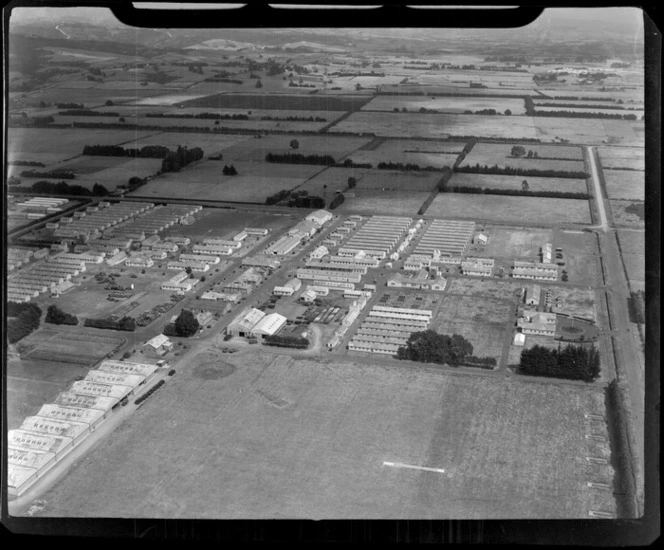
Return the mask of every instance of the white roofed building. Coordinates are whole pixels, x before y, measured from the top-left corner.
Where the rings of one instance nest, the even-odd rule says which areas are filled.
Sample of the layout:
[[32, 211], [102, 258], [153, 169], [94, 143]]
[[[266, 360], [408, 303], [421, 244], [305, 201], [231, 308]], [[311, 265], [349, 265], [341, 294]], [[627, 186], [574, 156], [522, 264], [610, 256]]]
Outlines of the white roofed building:
[[324, 225], [333, 219], [335, 217], [330, 212], [321, 209], [311, 213], [305, 219], [312, 222], [316, 223], [319, 227]]
[[277, 313], [272, 313], [265, 316], [250, 330], [254, 335], [259, 337], [272, 336], [279, 332], [286, 323], [287, 319], [286, 317]]

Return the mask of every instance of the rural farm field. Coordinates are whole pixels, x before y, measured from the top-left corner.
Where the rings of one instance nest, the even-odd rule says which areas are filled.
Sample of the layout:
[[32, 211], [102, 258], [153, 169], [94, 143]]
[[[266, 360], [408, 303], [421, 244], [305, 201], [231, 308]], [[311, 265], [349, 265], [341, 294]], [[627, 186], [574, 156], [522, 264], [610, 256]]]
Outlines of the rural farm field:
[[492, 195], [445, 193], [439, 193], [426, 211], [427, 216], [482, 220], [493, 222], [503, 222], [539, 224], [552, 224], [569, 223], [582, 224], [591, 223], [589, 205], [587, 200], [566, 199]]
[[645, 174], [643, 171], [629, 170], [621, 170], [605, 169], [603, 172], [606, 183], [607, 193], [610, 199], [619, 199], [641, 201], [645, 201]]
[[348, 158], [355, 163], [362, 164], [368, 163], [375, 167], [381, 162], [390, 163], [415, 164], [423, 168], [427, 167], [442, 168], [447, 166], [451, 168], [464, 148], [465, 143], [459, 142], [412, 140], [406, 139], [382, 139], [378, 139], [350, 154]]
[[617, 200], [611, 199], [609, 202], [614, 220], [616, 226], [622, 228], [645, 229], [645, 207], [644, 202], [638, 201]]
[[467, 110], [476, 111], [486, 109], [493, 109], [502, 114], [506, 110], [510, 110], [513, 115], [525, 115], [524, 100], [517, 98], [498, 98], [494, 97], [488, 98], [456, 97], [409, 97], [405, 98], [385, 96], [380, 96], [373, 99], [361, 108], [362, 111], [389, 111], [405, 109], [409, 112], [425, 109], [448, 113], [462, 113]]
[[476, 143], [462, 164], [473, 165], [477, 163], [490, 166], [495, 164], [501, 167], [508, 166], [544, 170], [548, 169], [553, 170], [583, 171], [583, 153], [580, 147], [550, 145], [525, 144], [521, 146], [526, 150], [537, 154], [538, 158], [515, 157], [511, 155], [512, 148], [519, 144], [501, 143]]
[[586, 193], [587, 189], [586, 180], [569, 178], [557, 178], [526, 176], [510, 176], [489, 174], [455, 173], [447, 183], [448, 187], [455, 187], [453, 186], [466, 187], [500, 189], [519, 191], [523, 190], [523, 181], [527, 182], [529, 191], [538, 192], [544, 192], [549, 191], [575, 193]]
[[[591, 509], [615, 510], [611, 493], [588, 488], [587, 480], [612, 477], [611, 466], [586, 463], [585, 456], [608, 456], [608, 446], [583, 438], [589, 428], [585, 413], [604, 415], [604, 395], [600, 389], [512, 381], [343, 362], [296, 360], [288, 357], [263, 354], [218, 357], [212, 350], [200, 353], [108, 438], [96, 447], [43, 496], [45, 507], [35, 516], [230, 519], [344, 518], [425, 519], [462, 518], [585, 518]], [[385, 461], [444, 469], [443, 473], [391, 467]]]
[[602, 167], [606, 169], [645, 170], [645, 150], [641, 148], [598, 147], [597, 149]]
[[427, 192], [405, 191], [383, 191], [380, 189], [372, 189], [366, 190], [354, 188], [354, 197], [347, 197], [345, 200], [335, 211], [343, 214], [362, 213], [373, 215], [411, 216], [416, 216], [418, 211], [431, 194]]
[[521, 116], [495, 116], [452, 114], [435, 114], [372, 112], [359, 111], [352, 113], [349, 117], [334, 125], [329, 129], [330, 133], [341, 132], [372, 133], [377, 136], [415, 138], [419, 137], [443, 139], [452, 136], [466, 136], [512, 138], [537, 138], [535, 125], [531, 117]]

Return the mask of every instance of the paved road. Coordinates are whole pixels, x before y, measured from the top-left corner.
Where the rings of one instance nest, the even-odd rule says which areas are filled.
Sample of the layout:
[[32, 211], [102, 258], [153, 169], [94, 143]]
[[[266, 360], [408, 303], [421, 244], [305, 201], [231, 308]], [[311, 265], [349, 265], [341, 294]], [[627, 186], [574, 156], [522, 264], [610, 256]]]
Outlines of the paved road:
[[620, 381], [627, 383], [632, 404], [632, 413], [637, 431], [637, 439], [643, 469], [644, 443], [644, 421], [645, 394], [644, 373], [645, 365], [643, 353], [636, 325], [630, 322], [628, 306], [630, 295], [629, 286], [625, 274], [614, 228], [609, 226], [606, 213], [606, 203], [599, 176], [594, 147], [587, 147], [593, 181], [595, 188], [595, 195], [601, 223], [595, 227], [601, 230], [599, 237], [602, 256], [605, 267], [605, 282], [610, 308], [609, 313], [613, 339], [615, 343], [615, 359]]

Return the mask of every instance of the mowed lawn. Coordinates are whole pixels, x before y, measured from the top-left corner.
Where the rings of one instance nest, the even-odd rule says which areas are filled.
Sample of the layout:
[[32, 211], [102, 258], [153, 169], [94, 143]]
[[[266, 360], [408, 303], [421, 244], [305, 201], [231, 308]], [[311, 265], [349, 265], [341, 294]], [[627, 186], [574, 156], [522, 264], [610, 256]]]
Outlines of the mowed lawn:
[[352, 113], [349, 117], [330, 128], [328, 132], [366, 132], [373, 133], [377, 136], [414, 138], [420, 137], [431, 138], [446, 138], [450, 136], [466, 136], [510, 138], [527, 138], [534, 139], [538, 137], [535, 125], [532, 117], [522, 116], [504, 116], [449, 114], [435, 114], [372, 112], [359, 111]]
[[[587, 488], [587, 480], [610, 481], [613, 473], [609, 465], [588, 465], [585, 456], [608, 456], [608, 446], [590, 449], [586, 413], [604, 415], [604, 395], [600, 389], [456, 375], [346, 362], [295, 361], [289, 357], [260, 354], [215, 357], [206, 354], [188, 363], [115, 432], [109, 436], [43, 497], [47, 505], [37, 516], [189, 518], [411, 518], [586, 518], [590, 509], [614, 511], [611, 493]], [[385, 461], [445, 469], [444, 473], [388, 467]]]
[[588, 201], [584, 200], [530, 197], [516, 197], [496, 195], [441, 193], [434, 200], [426, 211], [427, 216], [482, 220], [498, 222], [508, 221], [513, 223], [548, 224], [574, 223], [585, 224], [591, 223], [589, 205]]
[[499, 189], [504, 189], [518, 191], [522, 190], [524, 180], [527, 182], [529, 191], [538, 192], [548, 191], [578, 193], [587, 193], [587, 189], [586, 180], [569, 178], [556, 178], [525, 176], [511, 176], [487, 174], [455, 173], [448, 182], [448, 186], [452, 187], [454, 186]]
[[605, 169], [603, 172], [605, 178], [608, 196], [612, 199], [619, 199], [645, 201], [645, 174], [643, 171], [629, 170], [615, 170]]

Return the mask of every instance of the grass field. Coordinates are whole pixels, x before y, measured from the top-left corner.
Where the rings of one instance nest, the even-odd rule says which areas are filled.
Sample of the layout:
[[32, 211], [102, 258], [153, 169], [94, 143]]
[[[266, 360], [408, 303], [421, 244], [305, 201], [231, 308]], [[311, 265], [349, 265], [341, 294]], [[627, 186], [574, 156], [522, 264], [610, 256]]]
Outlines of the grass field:
[[47, 165], [81, 155], [84, 145], [96, 144], [103, 145], [115, 145], [124, 144], [147, 136], [150, 132], [123, 130], [93, 129], [83, 129], [8, 128], [8, 160], [38, 161]]
[[641, 229], [645, 229], [645, 220], [644, 203], [639, 201], [613, 200], [609, 201], [615, 224], [618, 227]]
[[338, 97], [311, 95], [277, 95], [245, 94], [222, 93], [180, 102], [186, 107], [225, 108], [258, 109], [285, 109], [307, 111], [346, 111], [360, 107], [366, 103], [370, 98], [366, 96], [342, 96]]
[[604, 147], [598, 147], [597, 150], [599, 154], [601, 165], [605, 168], [639, 170], [645, 170], [645, 150], [642, 148]]
[[543, 141], [552, 141], [554, 137], [561, 137], [569, 140], [573, 143], [592, 145], [600, 145], [606, 142], [613, 144], [636, 145], [643, 141], [643, 136], [639, 137], [632, 128], [630, 121], [617, 120], [587, 119], [568, 118], [558, 117], [533, 117], [537, 137]]
[[395, 162], [416, 164], [421, 167], [430, 167], [441, 168], [447, 166], [451, 168], [466, 144], [457, 142], [435, 142], [404, 139], [390, 139], [382, 142], [375, 148], [361, 148], [348, 156], [354, 163], [369, 163], [375, 167], [381, 162]]
[[344, 120], [330, 128], [328, 132], [368, 132], [380, 136], [415, 138], [419, 137], [444, 139], [451, 135], [466, 136], [511, 138], [528, 138], [533, 139], [538, 138], [533, 118], [524, 116], [489, 116], [477, 115], [368, 112], [360, 111], [352, 114]]
[[516, 295], [524, 285], [524, 281], [519, 281], [511, 279], [490, 279], [484, 280], [474, 277], [456, 277], [449, 280], [448, 292], [452, 294], [479, 296], [501, 300], [506, 300], [515, 299]]
[[422, 205], [429, 196], [429, 193], [423, 192], [389, 192], [376, 189], [368, 190], [363, 190], [356, 187], [354, 190], [355, 197], [346, 197], [344, 202], [335, 211], [343, 214], [350, 213], [364, 213], [374, 215], [415, 216]]
[[[453, 375], [357, 363], [299, 360], [273, 355], [216, 356], [206, 352], [191, 361], [108, 438], [101, 442], [42, 497], [46, 505], [36, 516], [70, 517], [231, 518], [383, 518], [387, 519], [500, 518], [586, 518], [590, 509], [615, 511], [611, 493], [588, 489], [586, 481], [610, 481], [614, 472], [609, 465], [588, 465], [585, 459], [590, 451], [585, 413], [604, 415], [604, 395], [600, 389], [555, 384], [517, 383], [513, 380]], [[385, 461], [445, 469], [443, 473], [394, 468], [384, 465]], [[608, 446], [601, 446], [602, 457], [608, 458]]]
[[646, 250], [645, 239], [645, 232], [640, 231], [618, 230], [617, 234], [622, 256], [631, 286], [636, 289], [645, 289], [645, 254]]
[[634, 110], [625, 110], [607, 109], [592, 107], [582, 107], [584, 106], [576, 107], [561, 107], [537, 106], [536, 104], [536, 110], [539, 112], [563, 111], [577, 113], [582, 113], [591, 115], [596, 113], [612, 115], [635, 115], [640, 120], [644, 113], [644, 111]]
[[160, 145], [168, 148], [174, 150], [179, 146], [191, 148], [200, 147], [204, 152], [206, 156], [215, 155], [234, 145], [239, 144], [253, 140], [253, 136], [224, 134], [220, 133], [210, 134], [166, 132], [151, 132], [148, 136], [138, 139], [126, 146], [129, 147], [140, 148], [149, 145]]
[[[552, 296], [553, 312], [560, 312], [566, 314], [570, 314], [582, 318], [596, 320], [597, 315], [594, 290], [574, 288], [567, 286], [557, 286], [549, 285], [545, 288], [552, 291]], [[563, 299], [563, 307], [559, 309], [555, 307], [555, 301], [558, 296]]]
[[583, 200], [525, 197], [517, 197], [492, 195], [442, 193], [436, 197], [427, 210], [426, 214], [433, 217], [483, 220], [497, 222], [510, 222], [518, 224], [526, 223], [535, 224], [556, 224], [569, 223], [587, 224], [591, 222], [588, 201]]
[[88, 86], [93, 82], [82, 81], [80, 86], [73, 87], [74, 83], [70, 81], [66, 85], [71, 87], [65, 87], [64, 83], [58, 86], [34, 92], [29, 97], [29, 103], [36, 106], [42, 101], [49, 103], [73, 102], [83, 104], [88, 108], [103, 106], [108, 99], [117, 104], [134, 101], [147, 96], [154, 96], [157, 92], [154, 87], [161, 89], [160, 85], [136, 87], [135, 81], [130, 89], [116, 89], [112, 90]]
[[[539, 158], [511, 157], [511, 151], [514, 144], [492, 143], [477, 143], [467, 157], [462, 161], [461, 166], [471, 166], [476, 164], [492, 166], [497, 165], [501, 167], [509, 166], [517, 168], [539, 170], [584, 171], [585, 167], [582, 157], [581, 148], [552, 146], [546, 147], [534, 147], [529, 144], [522, 145], [527, 150], [537, 151]], [[561, 160], [552, 160], [548, 157], [553, 157]], [[580, 159], [578, 160], [564, 160], [566, 159]]]
[[[345, 157], [370, 141], [368, 138], [364, 138], [327, 135], [305, 135], [292, 134], [288, 135], [272, 135], [257, 139], [250, 139], [229, 148], [224, 152], [224, 158], [241, 160], [264, 161], [266, 154], [270, 152], [274, 154], [295, 153], [305, 155], [330, 155], [338, 162]], [[292, 149], [290, 144], [293, 139], [298, 142], [298, 149]], [[277, 166], [276, 163], [269, 166]]]
[[422, 108], [447, 113], [463, 113], [467, 110], [475, 111], [485, 109], [494, 109], [502, 115], [508, 108], [513, 115], [525, 115], [524, 100], [517, 98], [505, 98], [487, 97], [481, 98], [461, 97], [452, 97], [412, 96], [408, 97], [388, 96], [377, 96], [361, 108], [365, 111], [392, 111], [396, 108], [400, 111], [405, 108], [409, 112], [417, 112]]
[[222, 171], [225, 161], [204, 161], [189, 167], [178, 173], [167, 173], [157, 177], [130, 195], [148, 197], [192, 198], [238, 202], [247, 202], [264, 204], [267, 197], [283, 189], [293, 189], [324, 168], [323, 166], [283, 164], [271, 164], [256, 162], [232, 162], [238, 172], [238, 176], [223, 176]]
[[610, 199], [619, 199], [641, 201], [645, 201], [645, 174], [643, 171], [627, 170], [615, 170], [605, 169], [603, 173], [606, 181], [607, 193]]
[[579, 193], [586, 193], [587, 189], [586, 180], [581, 179], [561, 178], [551, 178], [527, 176], [510, 176], [486, 174], [455, 173], [448, 182], [448, 186], [458, 186], [484, 188], [517, 190], [518, 191], [522, 190], [523, 186], [523, 180], [527, 181], [529, 190], [534, 192], [549, 191]]
[[509, 229], [496, 226], [487, 226], [484, 232], [488, 235], [489, 239], [488, 243], [482, 248], [483, 256], [494, 257], [500, 257], [509, 259], [522, 258], [532, 258], [540, 255], [540, 249], [546, 242], [552, 242], [552, 236], [553, 232], [550, 230], [538, 230], [534, 229], [530, 230]]

